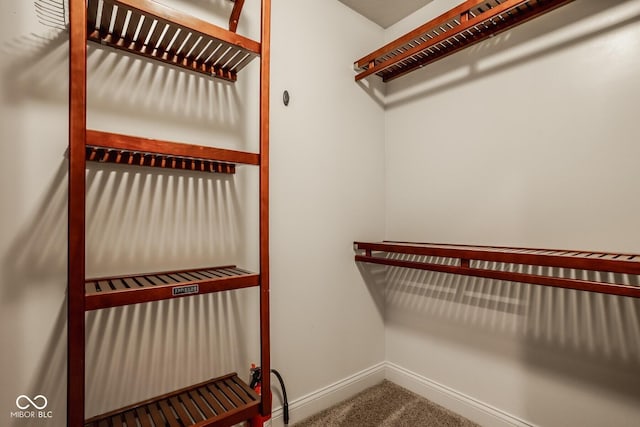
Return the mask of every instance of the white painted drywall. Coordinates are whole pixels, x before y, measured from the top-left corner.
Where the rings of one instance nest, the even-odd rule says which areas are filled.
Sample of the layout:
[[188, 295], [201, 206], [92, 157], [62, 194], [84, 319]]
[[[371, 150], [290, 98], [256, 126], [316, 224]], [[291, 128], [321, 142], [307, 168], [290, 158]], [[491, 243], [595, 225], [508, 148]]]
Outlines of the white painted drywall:
[[[281, 1], [273, 3], [272, 166], [272, 364], [284, 374], [292, 400], [384, 360], [382, 307], [375, 303], [352, 261], [353, 238], [381, 239], [384, 224], [383, 109], [351, 81], [351, 58], [381, 42], [382, 30], [337, 2]], [[4, 58], [0, 67], [1, 166], [0, 253], [2, 268], [0, 291], [0, 334], [4, 348], [0, 355], [0, 425], [26, 425], [23, 420], [10, 420], [17, 395], [46, 395], [54, 417], [47, 425], [65, 426], [66, 394], [66, 258], [67, 36], [38, 24], [33, 3], [13, 0], [0, 4], [0, 47]], [[256, 270], [258, 266], [257, 168], [244, 166], [231, 178], [90, 164], [88, 168], [87, 274], [98, 275], [232, 263]], [[257, 293], [255, 289], [99, 311], [87, 315], [87, 416], [233, 370], [248, 378], [249, 362], [258, 361]], [[258, 60], [251, 64], [232, 86], [127, 55], [89, 47], [89, 127], [156, 138], [255, 151], [258, 145]], [[227, 1], [162, 0], [166, 4], [224, 26], [232, 4]], [[259, 1], [248, 0], [243, 11], [238, 32], [259, 39]], [[291, 105], [285, 109], [279, 100], [285, 87], [292, 95]]]
[[[0, 333], [2, 344], [0, 359], [0, 422], [4, 425], [26, 425], [24, 419], [13, 422], [9, 413], [16, 410], [16, 399], [20, 394], [30, 395], [45, 394], [49, 400], [48, 409], [54, 411], [54, 425], [63, 425], [65, 420], [66, 342], [63, 335], [66, 322], [64, 307], [66, 279], [66, 166], [64, 155], [67, 144], [66, 71], [60, 73], [58, 67], [66, 67], [66, 48], [63, 40], [57, 39], [38, 23], [31, 2], [11, 1], [0, 4], [0, 49], [5, 59], [0, 63], [0, 184], [2, 199], [0, 208]], [[50, 47], [50, 53], [42, 58], [42, 48]], [[52, 90], [41, 90], [43, 86]]]
[[[386, 239], [399, 240], [640, 252], [638, 181], [640, 152], [637, 105], [640, 98], [640, 1], [582, 0], [569, 5], [395, 81], [387, 86], [386, 135]], [[545, 426], [632, 426], [640, 420], [640, 332], [640, 302], [632, 299], [418, 272], [391, 270], [387, 279], [386, 348], [388, 361], [502, 410], [528, 422]], [[393, 38], [459, 2], [438, 0], [388, 30], [387, 39]]]
[[[272, 329], [272, 364], [285, 376], [290, 399], [306, 395], [382, 361], [384, 357], [384, 332], [382, 308], [363, 281], [353, 259], [352, 240], [360, 238], [382, 238], [384, 225], [384, 111], [369, 95], [353, 82], [352, 62], [360, 52], [369, 50], [382, 41], [382, 30], [338, 2], [281, 0], [274, 3], [272, 45], [271, 189]], [[282, 104], [283, 90], [289, 91], [291, 100], [288, 108]]]

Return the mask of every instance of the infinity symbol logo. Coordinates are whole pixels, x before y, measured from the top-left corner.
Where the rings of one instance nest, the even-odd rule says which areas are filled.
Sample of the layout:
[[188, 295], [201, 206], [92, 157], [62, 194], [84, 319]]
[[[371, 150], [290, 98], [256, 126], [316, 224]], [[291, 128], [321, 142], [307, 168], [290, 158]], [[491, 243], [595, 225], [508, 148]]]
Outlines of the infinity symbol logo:
[[[48, 403], [46, 396], [41, 395], [37, 395], [32, 399], [25, 395], [19, 395], [16, 400], [16, 405], [19, 409], [23, 410], [27, 409], [32, 406], [39, 410], [45, 409]], [[39, 401], [43, 402], [42, 405], [38, 405], [35, 401]], [[21, 404], [21, 402], [24, 402], [25, 400], [29, 403]]]

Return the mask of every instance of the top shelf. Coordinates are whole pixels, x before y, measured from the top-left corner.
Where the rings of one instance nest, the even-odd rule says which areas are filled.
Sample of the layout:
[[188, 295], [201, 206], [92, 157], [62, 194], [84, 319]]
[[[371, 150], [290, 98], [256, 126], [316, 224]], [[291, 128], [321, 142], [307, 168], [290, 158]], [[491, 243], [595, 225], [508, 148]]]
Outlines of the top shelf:
[[[531, 266], [564, 268], [635, 275], [640, 275], [640, 255], [586, 251], [482, 246], [423, 243], [397, 242], [383, 241], [385, 242], [355, 242], [355, 250], [364, 252], [355, 255], [356, 261], [401, 267], [519, 282], [640, 298], [640, 286], [627, 285], [595, 280], [585, 280], [563, 277], [556, 269], [549, 271], [549, 275], [540, 275], [527, 272], [508, 271], [494, 265], [485, 266], [476, 262], [481, 261]], [[442, 264], [429, 259], [417, 259], [413, 256], [450, 258], [456, 261], [452, 264]]]
[[354, 79], [358, 81], [372, 74], [379, 75], [385, 83], [470, 46], [570, 2], [574, 0], [468, 0], [463, 3], [355, 62], [354, 67], [358, 73]]
[[88, 0], [87, 11], [87, 37], [91, 41], [210, 76], [233, 82], [237, 80], [237, 73], [256, 57], [260, 55], [261, 49], [260, 43], [199, 19], [170, 8], [150, 0]]

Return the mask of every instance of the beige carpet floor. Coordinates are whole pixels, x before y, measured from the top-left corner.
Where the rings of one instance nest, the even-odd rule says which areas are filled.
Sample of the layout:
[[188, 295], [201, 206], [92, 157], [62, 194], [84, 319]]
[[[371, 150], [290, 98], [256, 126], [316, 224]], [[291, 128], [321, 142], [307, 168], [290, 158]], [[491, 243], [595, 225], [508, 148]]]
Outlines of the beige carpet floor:
[[429, 427], [478, 427], [478, 425], [397, 385], [385, 380], [381, 383], [362, 392], [352, 398], [340, 403], [296, 424], [295, 427]]

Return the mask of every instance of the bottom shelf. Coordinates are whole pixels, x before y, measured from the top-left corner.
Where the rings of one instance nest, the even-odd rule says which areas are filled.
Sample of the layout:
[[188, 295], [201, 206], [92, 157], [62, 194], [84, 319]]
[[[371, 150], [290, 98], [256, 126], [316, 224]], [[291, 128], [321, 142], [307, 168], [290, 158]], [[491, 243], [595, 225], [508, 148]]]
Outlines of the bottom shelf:
[[85, 427], [110, 427], [115, 426], [130, 427], [147, 426], [151, 427], [218, 426], [230, 426], [258, 415], [260, 398], [248, 385], [238, 378], [236, 372], [154, 398], [85, 420]]

